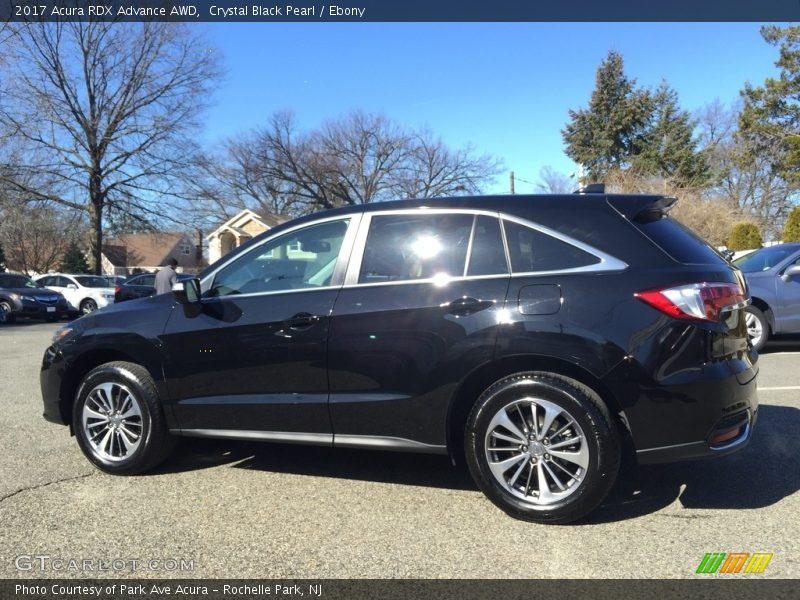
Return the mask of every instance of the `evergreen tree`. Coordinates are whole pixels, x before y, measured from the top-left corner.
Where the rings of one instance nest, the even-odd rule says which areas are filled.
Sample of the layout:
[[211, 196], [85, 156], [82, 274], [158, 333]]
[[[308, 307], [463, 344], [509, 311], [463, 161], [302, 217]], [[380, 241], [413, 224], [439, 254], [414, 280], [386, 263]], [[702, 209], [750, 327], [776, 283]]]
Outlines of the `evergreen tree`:
[[694, 124], [687, 111], [680, 109], [677, 92], [666, 83], [662, 83], [652, 96], [652, 109], [651, 120], [639, 142], [640, 147], [635, 150], [635, 155], [632, 159], [632, 165], [639, 172], [671, 179], [679, 184], [690, 184], [698, 186], [708, 182], [709, 172], [708, 153], [697, 149], [698, 141], [694, 136]]
[[782, 236], [782, 240], [785, 242], [800, 242], [800, 206], [793, 208], [786, 221]]
[[5, 262], [6, 261], [4, 252], [1, 242], [0, 245], [0, 272], [4, 272], [6, 271], [6, 267]]
[[762, 237], [757, 226], [752, 223], [738, 223], [732, 228], [727, 245], [728, 249], [736, 251], [743, 250], [756, 249], [761, 247], [763, 243]]
[[786, 27], [772, 26], [762, 27], [761, 32], [765, 40], [770, 44], [779, 48], [779, 59], [775, 64], [781, 70], [778, 78], [767, 78], [763, 86], [755, 87], [748, 84], [742, 93], [745, 105], [740, 117], [740, 129], [742, 133], [764, 139], [770, 147], [779, 149], [780, 153], [774, 161], [774, 170], [789, 182], [800, 183], [800, 25]]
[[60, 266], [61, 271], [68, 273], [85, 273], [89, 272], [90, 268], [86, 260], [84, 253], [76, 242], [73, 241], [68, 247]]
[[622, 55], [611, 50], [597, 70], [596, 85], [587, 108], [569, 112], [570, 121], [561, 132], [566, 146], [565, 152], [573, 160], [588, 169], [590, 179], [602, 180], [611, 170], [627, 168], [631, 157], [641, 145], [641, 141], [652, 110], [652, 100], [649, 93], [635, 87], [635, 79], [629, 79], [624, 72]]

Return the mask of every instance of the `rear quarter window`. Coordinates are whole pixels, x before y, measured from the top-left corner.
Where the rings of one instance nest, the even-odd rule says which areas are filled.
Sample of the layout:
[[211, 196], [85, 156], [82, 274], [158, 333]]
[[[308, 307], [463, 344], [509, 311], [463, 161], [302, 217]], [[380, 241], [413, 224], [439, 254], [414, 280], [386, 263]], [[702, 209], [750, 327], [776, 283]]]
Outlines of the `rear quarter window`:
[[639, 222], [633, 220], [633, 225], [638, 229], [649, 239], [675, 261], [685, 264], [718, 264], [727, 265], [727, 261], [712, 247], [695, 233], [673, 219], [665, 216], [661, 218]]

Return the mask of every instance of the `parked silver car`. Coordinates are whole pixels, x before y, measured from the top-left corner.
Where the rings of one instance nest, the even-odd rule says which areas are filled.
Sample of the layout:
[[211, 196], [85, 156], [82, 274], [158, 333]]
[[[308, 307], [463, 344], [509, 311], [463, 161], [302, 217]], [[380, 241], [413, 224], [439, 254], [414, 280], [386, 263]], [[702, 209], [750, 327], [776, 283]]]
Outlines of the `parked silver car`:
[[743, 271], [753, 303], [747, 307], [747, 323], [749, 337], [756, 350], [762, 349], [771, 335], [800, 333], [800, 243], [787, 243], [760, 249], [736, 260], [732, 263]]

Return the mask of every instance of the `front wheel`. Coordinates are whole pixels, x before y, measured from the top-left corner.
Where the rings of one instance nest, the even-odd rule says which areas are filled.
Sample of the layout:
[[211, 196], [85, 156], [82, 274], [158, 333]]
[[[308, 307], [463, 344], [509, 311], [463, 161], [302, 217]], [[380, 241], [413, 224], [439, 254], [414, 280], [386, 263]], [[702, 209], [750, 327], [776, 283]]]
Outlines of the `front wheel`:
[[465, 447], [468, 466], [476, 483], [492, 502], [515, 518], [542, 523], [567, 523], [581, 518], [593, 510], [606, 498], [617, 476], [621, 457], [619, 435], [608, 408], [593, 391], [576, 381], [554, 373], [526, 372], [505, 377], [484, 391], [473, 408], [466, 425]]
[[73, 426], [79, 446], [87, 458], [97, 467], [106, 472], [116, 474], [136, 474], [149, 470], [163, 461], [170, 454], [175, 440], [170, 436], [154, 382], [147, 371], [139, 365], [126, 362], [111, 362], [99, 366], [88, 373], [81, 383], [73, 409]]
[[770, 330], [768, 322], [762, 310], [752, 304], [745, 308], [745, 316], [747, 332], [750, 342], [756, 351], [760, 352], [766, 344], [769, 337]]
[[11, 305], [6, 301], [0, 301], [0, 324], [9, 324], [14, 323], [15, 319], [15, 315], [13, 315]]

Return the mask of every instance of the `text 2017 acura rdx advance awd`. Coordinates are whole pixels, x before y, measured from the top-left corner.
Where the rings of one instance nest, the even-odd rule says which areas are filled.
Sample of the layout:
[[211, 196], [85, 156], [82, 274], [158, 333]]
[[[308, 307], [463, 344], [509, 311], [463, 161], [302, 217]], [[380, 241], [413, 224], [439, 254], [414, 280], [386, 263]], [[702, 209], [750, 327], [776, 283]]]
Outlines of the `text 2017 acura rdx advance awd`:
[[175, 436], [198, 436], [463, 455], [478, 486], [496, 504], [514, 517], [542, 522], [568, 522], [586, 515], [605, 498], [617, 476], [624, 437], [632, 443], [640, 464], [722, 455], [747, 445], [756, 417], [756, 355], [749, 346], [745, 322], [746, 290], [742, 274], [698, 238], [666, 215], [674, 198], [584, 193], [558, 196], [476, 197], [382, 203], [326, 211], [282, 224], [232, 252], [176, 292], [112, 306], [62, 327], [45, 353], [41, 375], [45, 419], [70, 426], [84, 454], [99, 468], [110, 473], [133, 474], [152, 468], [169, 454]]

